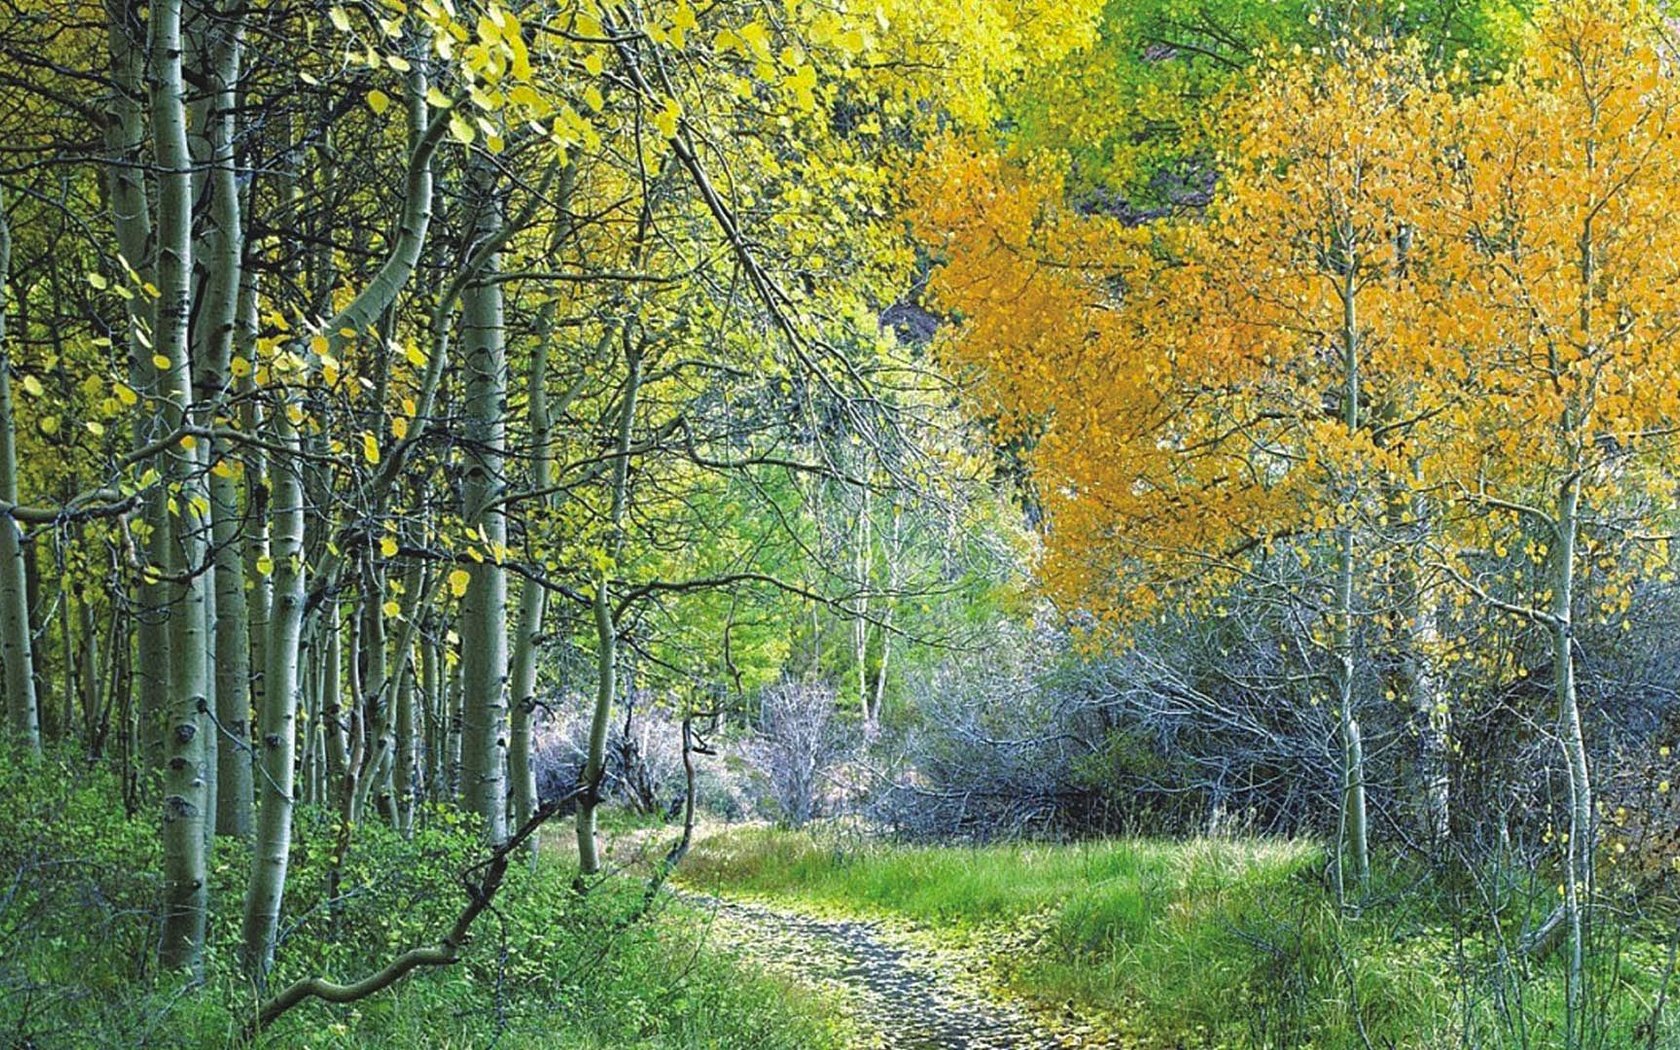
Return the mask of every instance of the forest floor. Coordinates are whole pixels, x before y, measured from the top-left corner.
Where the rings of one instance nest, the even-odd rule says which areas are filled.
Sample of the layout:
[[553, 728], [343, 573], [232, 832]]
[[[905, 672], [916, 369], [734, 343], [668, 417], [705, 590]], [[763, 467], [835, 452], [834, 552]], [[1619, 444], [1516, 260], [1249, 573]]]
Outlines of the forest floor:
[[[1027, 954], [1042, 937], [1047, 916], [981, 928], [935, 923], [846, 900], [820, 899], [767, 887], [735, 887], [704, 875], [720, 849], [726, 853], [742, 834], [781, 836], [766, 823], [728, 825], [706, 821], [696, 826], [692, 859], [701, 863], [695, 871], [681, 865], [668, 888], [705, 926], [699, 940], [750, 970], [794, 985], [842, 1019], [845, 1042], [856, 1050], [1066, 1050], [1127, 1050], [1142, 1044], [1114, 1033], [1113, 1019], [1066, 1001], [1055, 1007], [1012, 988], [1002, 963]], [[639, 827], [621, 831], [608, 842], [608, 862], [624, 870], [647, 871], [674, 841], [669, 827]], [[570, 843], [562, 840], [551, 845], [557, 852], [569, 853]]]
[[[1311, 841], [1257, 838], [913, 845], [884, 840], [863, 826], [827, 822], [797, 832], [762, 826], [703, 826], [674, 878], [679, 920], [707, 951], [837, 1021], [832, 1030], [842, 1045], [916, 1050], [1077, 1047], [1152, 1050], [1310, 1045], [1328, 1050], [1398, 1047], [1549, 1045], [1564, 1010], [1562, 967], [1554, 961], [1526, 979], [1520, 1017], [1491, 1005], [1490, 979], [1507, 947], [1452, 932], [1462, 917], [1462, 900], [1426, 872], [1394, 861], [1373, 878], [1364, 907], [1339, 909], [1324, 880], [1324, 851]], [[1597, 1024], [1608, 1047], [1649, 1044], [1651, 1010], [1667, 983], [1666, 949], [1644, 935], [1594, 955], [1595, 979], [1613, 991]], [[1550, 908], [1543, 879], [1524, 897], [1514, 885], [1504, 917], [1511, 930], [1529, 927]], [[626, 868], [664, 852], [671, 830], [644, 829], [619, 839]]]
[[974, 944], [959, 943], [912, 924], [858, 916], [826, 915], [786, 904], [686, 893], [684, 898], [711, 916], [714, 941], [762, 970], [804, 986], [834, 1005], [852, 1022], [858, 1047], [892, 1047], [901, 1050], [990, 1050], [996, 1048], [1051, 1050], [1073, 1047], [1123, 1047], [1130, 1044], [1099, 1034], [1099, 1026], [1069, 1013], [1055, 1015], [1004, 993], [991, 955]]

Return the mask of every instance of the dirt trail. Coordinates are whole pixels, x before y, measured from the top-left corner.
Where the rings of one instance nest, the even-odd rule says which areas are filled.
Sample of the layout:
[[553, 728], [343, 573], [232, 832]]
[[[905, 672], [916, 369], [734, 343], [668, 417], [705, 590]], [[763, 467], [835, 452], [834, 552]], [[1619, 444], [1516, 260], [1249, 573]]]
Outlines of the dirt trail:
[[1043, 1016], [984, 994], [984, 981], [969, 971], [982, 965], [929, 947], [909, 931], [862, 919], [816, 917], [749, 902], [687, 894], [690, 901], [714, 914], [717, 938], [761, 966], [828, 995], [838, 996], [861, 1031], [860, 1047], [886, 1047], [895, 1050], [969, 1050], [1121, 1047], [1095, 1036], [1088, 1026]]

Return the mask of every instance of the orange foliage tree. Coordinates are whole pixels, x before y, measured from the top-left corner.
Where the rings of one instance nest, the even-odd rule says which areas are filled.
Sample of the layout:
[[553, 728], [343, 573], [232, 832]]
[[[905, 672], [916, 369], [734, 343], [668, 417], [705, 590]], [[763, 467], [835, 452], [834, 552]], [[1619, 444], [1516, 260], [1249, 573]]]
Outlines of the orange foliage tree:
[[1221, 189], [1206, 217], [1134, 227], [1066, 207], [1055, 175], [950, 148], [943, 181], [923, 198], [929, 233], [947, 253], [934, 295], [966, 322], [950, 347], [958, 361], [979, 368], [979, 394], [1000, 411], [1007, 426], [1035, 431], [1031, 460], [1051, 523], [1045, 577], [1054, 591], [1111, 621], [1154, 608], [1171, 594], [1198, 599], [1289, 537], [1305, 559], [1327, 558], [1326, 594], [1310, 598], [1322, 628], [1314, 639], [1329, 655], [1341, 737], [1345, 840], [1358, 879], [1367, 873], [1362, 747], [1354, 706], [1355, 579], [1369, 560], [1360, 522], [1377, 518], [1378, 476], [1403, 468], [1388, 432], [1411, 359], [1431, 339], [1409, 276], [1410, 237], [1404, 211], [1420, 186], [1415, 111], [1432, 112], [1436, 89], [1410, 56], [1373, 48], [1347, 64], [1320, 68], [1279, 60], [1224, 113], [1233, 147], [1221, 159]]
[[[1281, 60], [1219, 111], [1219, 186], [1206, 213], [1134, 225], [1070, 202], [1056, 164], [948, 143], [928, 169], [919, 199], [920, 232], [942, 257], [932, 296], [962, 321], [946, 350], [973, 374], [976, 402], [1026, 443], [1048, 525], [1043, 577], [1051, 593], [1111, 624], [1214, 592], [1284, 545], [1327, 569], [1303, 599], [1315, 610], [1340, 713], [1347, 846], [1362, 871], [1359, 734], [1352, 703], [1355, 620], [1379, 609], [1371, 578], [1400, 579], [1404, 644], [1417, 644], [1428, 605], [1448, 600], [1509, 615], [1546, 630], [1570, 805], [1557, 923], [1570, 934], [1569, 1023], [1579, 1036], [1587, 994], [1581, 956], [1592, 875], [1593, 803], [1571, 641], [1581, 616], [1625, 613], [1627, 581], [1668, 554], [1664, 532], [1675, 492], [1672, 434], [1680, 417], [1680, 309], [1673, 295], [1680, 224], [1665, 198], [1680, 177], [1674, 74], [1665, 68], [1664, 25], [1638, 6], [1566, 2], [1545, 12], [1511, 73], [1476, 91], [1454, 75], [1430, 76], [1405, 50], [1370, 42], [1329, 63]], [[1582, 577], [1595, 572], [1604, 602], [1584, 611]], [[1444, 704], [1423, 684], [1417, 701], [1431, 712]], [[1520, 541], [1528, 569], [1507, 557]]]

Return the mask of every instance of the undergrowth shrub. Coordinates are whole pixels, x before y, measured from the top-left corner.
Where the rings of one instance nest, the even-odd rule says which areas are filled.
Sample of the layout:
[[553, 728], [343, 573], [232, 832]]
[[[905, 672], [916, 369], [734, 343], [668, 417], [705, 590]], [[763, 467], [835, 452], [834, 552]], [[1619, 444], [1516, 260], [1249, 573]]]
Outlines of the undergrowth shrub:
[[[414, 973], [394, 987], [348, 1007], [309, 1002], [283, 1017], [259, 1044], [285, 1048], [423, 1047], [759, 1047], [776, 1050], [838, 1045], [843, 1030], [822, 1006], [783, 984], [750, 972], [706, 942], [702, 920], [688, 908], [663, 896], [646, 915], [642, 882], [628, 877], [609, 880], [581, 897], [570, 888], [571, 869], [558, 858], [545, 857], [535, 866], [515, 865], [493, 910], [481, 917], [465, 960], [453, 967]], [[68, 755], [27, 761], [0, 755], [0, 990], [0, 1045], [24, 1047], [215, 1047], [232, 1045], [260, 999], [236, 966], [240, 908], [251, 859], [243, 843], [218, 839], [211, 862], [211, 915], [203, 984], [155, 971], [159, 858], [155, 820], [149, 808], [130, 818], [108, 802], [121, 794], [107, 773]], [[327, 894], [338, 838], [336, 819], [323, 809], [300, 807], [272, 988], [312, 973], [343, 981], [363, 976], [406, 948], [435, 941], [464, 904], [460, 873], [484, 853], [473, 821], [443, 806], [428, 810], [410, 840], [372, 819], [358, 826], [342, 862], [336, 898]]]

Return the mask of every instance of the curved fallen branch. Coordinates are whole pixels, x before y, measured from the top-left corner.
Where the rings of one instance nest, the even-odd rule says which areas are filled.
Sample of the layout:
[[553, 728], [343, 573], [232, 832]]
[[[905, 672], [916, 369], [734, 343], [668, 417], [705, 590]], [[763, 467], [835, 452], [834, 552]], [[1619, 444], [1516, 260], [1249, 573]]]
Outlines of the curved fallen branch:
[[339, 1004], [356, 1002], [386, 988], [416, 969], [445, 966], [459, 961], [478, 917], [490, 906], [502, 886], [509, 864], [509, 858], [548, 820], [581, 794], [581, 788], [546, 803], [485, 859], [465, 870], [460, 877], [469, 900], [447, 933], [432, 945], [413, 948], [399, 955], [375, 973], [345, 985], [320, 976], [299, 979], [262, 1004], [255, 1019], [247, 1025], [243, 1037], [247, 1043], [296, 1006], [312, 998]]

